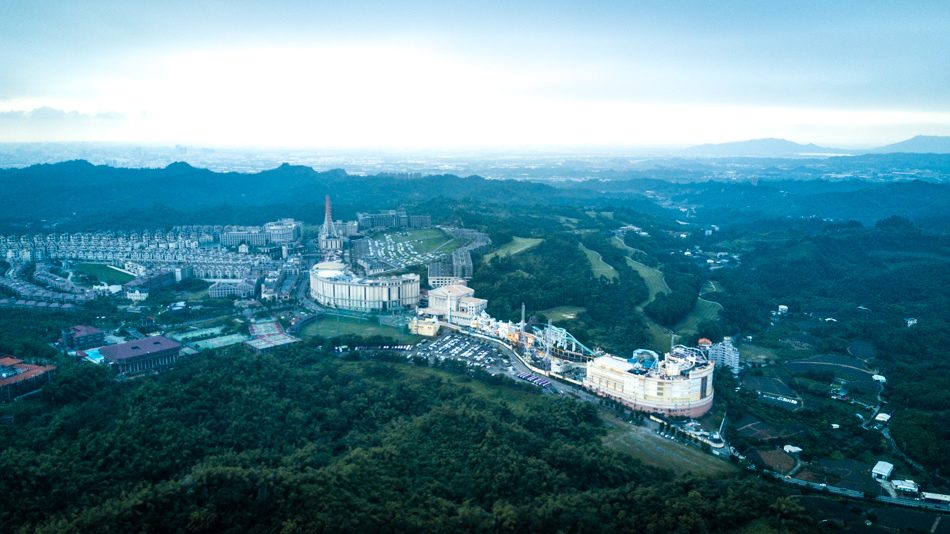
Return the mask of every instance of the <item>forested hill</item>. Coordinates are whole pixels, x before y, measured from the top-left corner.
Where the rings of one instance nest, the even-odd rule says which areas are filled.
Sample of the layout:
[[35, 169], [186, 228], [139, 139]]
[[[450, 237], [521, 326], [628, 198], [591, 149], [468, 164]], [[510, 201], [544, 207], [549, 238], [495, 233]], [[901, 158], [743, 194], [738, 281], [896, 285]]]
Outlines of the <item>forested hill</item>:
[[775, 487], [754, 478], [678, 479], [606, 447], [599, 441], [605, 430], [594, 405], [527, 392], [510, 380], [475, 372], [475, 380], [461, 368], [438, 370], [378, 361], [343, 361], [314, 347], [297, 347], [258, 357], [239, 350], [193, 359], [160, 376], [114, 383], [104, 368], [80, 365], [64, 368], [48, 393], [60, 407], [33, 420], [0, 426], [0, 521], [4, 532], [255, 532], [259, 533], [336, 532], [658, 532], [706, 533], [757, 532], [780, 528], [789, 533], [814, 532], [818, 527]]
[[623, 204], [640, 203], [649, 209], [650, 203], [637, 195], [613, 195], [585, 189], [567, 191], [538, 183], [508, 180], [488, 180], [475, 176], [433, 175], [411, 179], [386, 176], [359, 176], [347, 174], [344, 170], [316, 171], [308, 167], [283, 165], [275, 169], [256, 173], [220, 173], [192, 167], [185, 163], [175, 163], [161, 169], [127, 169], [93, 165], [85, 161], [72, 161], [63, 163], [38, 165], [26, 168], [0, 170], [0, 188], [4, 193], [4, 219], [57, 220], [75, 213], [81, 219], [83, 214], [149, 210], [156, 205], [175, 210], [188, 211], [217, 206], [229, 206], [239, 208], [275, 205], [292, 206], [313, 205], [322, 208], [324, 195], [330, 194], [336, 206], [357, 206], [361, 209], [390, 209], [406, 204], [436, 198], [463, 199], [467, 198], [488, 199], [500, 203], [589, 205], [610, 202]]
[[[844, 181], [794, 178], [798, 169], [765, 169], [765, 178], [757, 182], [711, 180], [695, 181], [695, 170], [657, 169], [603, 179], [548, 183], [514, 180], [489, 180], [477, 176], [429, 175], [418, 178], [351, 175], [341, 169], [320, 172], [308, 167], [287, 165], [258, 173], [218, 173], [177, 162], [161, 169], [128, 169], [94, 165], [82, 160], [23, 168], [0, 170], [0, 189], [4, 192], [0, 223], [0, 233], [30, 233], [33, 229], [55, 223], [58, 231], [170, 226], [176, 224], [259, 224], [274, 217], [289, 216], [308, 221], [322, 220], [324, 195], [331, 194], [337, 218], [355, 219], [355, 212], [411, 207], [432, 214], [448, 200], [465, 200], [508, 205], [623, 207], [657, 215], [681, 217], [681, 209], [695, 215], [695, 223], [726, 225], [776, 217], [812, 217], [857, 220], [867, 224], [899, 214], [928, 229], [950, 230], [950, 184], [915, 181], [886, 182], [852, 179]], [[825, 165], [841, 166], [837, 158]]]
[[648, 194], [668, 201], [672, 206], [694, 211], [700, 223], [727, 225], [777, 217], [808, 217], [831, 218], [838, 220], [858, 220], [867, 225], [894, 215], [899, 215], [925, 226], [933, 226], [944, 232], [950, 227], [950, 183], [935, 183], [919, 180], [886, 183], [857, 180], [840, 181], [806, 180], [759, 181], [756, 185], [746, 182], [731, 182], [711, 181], [688, 183], [675, 183], [652, 179], [637, 179], [570, 184], [571, 188], [597, 188], [614, 195]]

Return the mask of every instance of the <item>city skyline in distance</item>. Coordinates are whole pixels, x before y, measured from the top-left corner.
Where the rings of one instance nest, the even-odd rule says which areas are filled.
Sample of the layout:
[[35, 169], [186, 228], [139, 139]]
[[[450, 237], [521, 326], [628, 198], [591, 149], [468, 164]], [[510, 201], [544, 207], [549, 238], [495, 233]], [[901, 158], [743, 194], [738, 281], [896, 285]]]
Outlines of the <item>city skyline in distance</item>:
[[97, 1], [78, 7], [69, 3], [0, 6], [0, 50], [7, 64], [0, 76], [0, 142], [114, 142], [347, 149], [482, 149], [680, 147], [769, 137], [844, 149], [872, 148], [923, 135], [950, 135], [950, 6], [923, 2], [898, 5], [847, 3], [830, 6], [811, 1], [776, 7], [740, 2], [695, 5], [614, 5], [610, 2], [507, 5], [501, 3], [453, 6], [408, 2], [396, 5], [286, 2], [266, 8], [247, 2], [147, 7]]

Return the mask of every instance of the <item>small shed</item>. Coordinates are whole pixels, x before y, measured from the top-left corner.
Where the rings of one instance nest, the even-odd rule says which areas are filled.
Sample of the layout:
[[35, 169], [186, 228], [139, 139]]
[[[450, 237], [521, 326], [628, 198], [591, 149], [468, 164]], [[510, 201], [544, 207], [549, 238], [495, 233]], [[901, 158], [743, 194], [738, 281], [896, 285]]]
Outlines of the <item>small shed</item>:
[[890, 463], [882, 461], [878, 461], [872, 470], [872, 476], [877, 479], [886, 480], [889, 478], [893, 471], [894, 466]]

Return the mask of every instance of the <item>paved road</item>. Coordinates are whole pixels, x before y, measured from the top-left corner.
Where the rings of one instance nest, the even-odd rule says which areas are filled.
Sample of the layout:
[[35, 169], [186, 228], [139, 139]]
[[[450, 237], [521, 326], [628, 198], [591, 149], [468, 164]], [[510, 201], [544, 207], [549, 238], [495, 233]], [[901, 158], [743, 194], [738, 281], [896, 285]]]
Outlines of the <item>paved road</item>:
[[[858, 491], [815, 483], [805, 481], [780, 475], [771, 471], [764, 471], [774, 476], [787, 484], [810, 488], [822, 491], [827, 491], [832, 494], [839, 495], [851, 498], [864, 499], [864, 494]], [[929, 503], [914, 499], [898, 497], [882, 496], [877, 496], [872, 500], [908, 507], [940, 511], [945, 512], [950, 511], [950, 507], [944, 505]]]

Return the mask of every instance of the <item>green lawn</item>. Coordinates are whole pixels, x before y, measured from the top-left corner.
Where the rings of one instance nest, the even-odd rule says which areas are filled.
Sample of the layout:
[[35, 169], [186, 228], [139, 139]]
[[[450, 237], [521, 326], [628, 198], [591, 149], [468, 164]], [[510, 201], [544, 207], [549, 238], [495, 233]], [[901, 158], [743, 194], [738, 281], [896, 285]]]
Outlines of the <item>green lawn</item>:
[[443, 236], [424, 239], [417, 241], [411, 243], [414, 249], [420, 254], [425, 254], [437, 250], [438, 253], [449, 255], [457, 249], [471, 242], [467, 239], [451, 239]]
[[700, 291], [700, 295], [707, 293], [714, 292], [721, 292], [723, 291], [722, 287], [715, 282], [708, 279], [703, 286]]
[[558, 220], [563, 224], [567, 226], [572, 229], [576, 229], [579, 219], [562, 216], [557, 216]]
[[716, 320], [721, 306], [717, 303], [710, 301], [704, 300], [700, 298], [696, 302], [693, 309], [683, 320], [673, 328], [679, 334], [695, 334], [700, 323], [707, 320]]
[[194, 302], [203, 300], [209, 298], [209, 290], [207, 289], [191, 292], [182, 292], [178, 294], [180, 299], [189, 302]]
[[627, 257], [627, 263], [632, 269], [636, 270], [645, 281], [649, 294], [648, 299], [640, 306], [641, 310], [645, 306], [653, 301], [658, 293], [665, 293], [670, 291], [665, 282], [664, 277], [662, 272]]
[[513, 237], [511, 242], [501, 246], [496, 250], [484, 256], [483, 261], [487, 264], [494, 256], [505, 256], [519, 253], [529, 249], [540, 244], [543, 240], [539, 238], [531, 238]]
[[328, 316], [304, 327], [301, 336], [305, 338], [316, 336], [327, 338], [331, 338], [344, 335], [359, 335], [367, 337], [379, 335], [389, 337], [399, 343], [414, 344], [423, 337], [408, 334], [388, 325], [380, 325], [377, 319], [371, 318], [360, 321], [354, 318], [342, 317]]
[[541, 311], [542, 314], [556, 322], [572, 319], [575, 319], [579, 313], [580, 313], [586, 310], [582, 307], [563, 306]]
[[599, 276], [604, 276], [611, 280], [615, 280], [619, 278], [619, 275], [614, 268], [602, 260], [601, 255], [595, 251], [590, 250], [583, 246], [583, 244], [578, 245], [587, 256], [592, 268], [595, 278]]
[[94, 276], [100, 280], [112, 284], [124, 284], [134, 279], [134, 276], [104, 264], [83, 263], [76, 265], [76, 270], [89, 275]]

